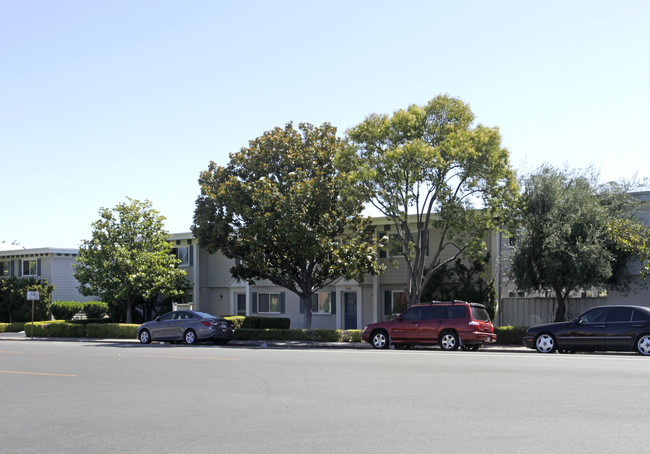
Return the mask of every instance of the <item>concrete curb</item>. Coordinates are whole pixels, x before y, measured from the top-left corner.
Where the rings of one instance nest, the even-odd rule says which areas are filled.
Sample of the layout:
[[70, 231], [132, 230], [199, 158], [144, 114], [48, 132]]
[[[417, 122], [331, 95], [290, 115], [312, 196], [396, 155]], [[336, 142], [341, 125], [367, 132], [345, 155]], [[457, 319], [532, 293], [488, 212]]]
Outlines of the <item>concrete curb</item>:
[[[286, 349], [339, 349], [362, 350], [371, 350], [372, 348], [368, 343], [362, 342], [324, 342], [308, 341], [250, 340], [232, 340], [226, 345], [219, 347], [236, 347]], [[92, 338], [82, 338], [34, 337], [33, 341], [44, 342], [51, 342], [55, 341], [60, 342], [105, 343], [143, 345], [136, 339], [114, 339]], [[519, 352], [534, 352], [530, 350], [522, 346], [512, 345], [485, 345], [478, 351]], [[26, 336], [24, 332], [18, 333], [0, 333], [0, 341], [32, 341], [31, 337]], [[439, 350], [439, 347], [415, 347], [415, 349], [430, 350]], [[170, 345], [167, 342], [161, 343], [154, 342], [154, 345]], [[202, 345], [212, 345], [210, 344], [199, 344]]]

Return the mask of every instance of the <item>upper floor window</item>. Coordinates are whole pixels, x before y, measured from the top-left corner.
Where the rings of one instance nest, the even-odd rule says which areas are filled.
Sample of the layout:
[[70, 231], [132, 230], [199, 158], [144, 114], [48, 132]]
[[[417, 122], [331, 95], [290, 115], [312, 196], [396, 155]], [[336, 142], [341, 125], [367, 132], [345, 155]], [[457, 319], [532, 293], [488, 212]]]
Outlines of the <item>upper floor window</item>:
[[174, 256], [180, 261], [179, 266], [190, 266], [190, 257], [189, 246], [179, 246], [172, 249]]

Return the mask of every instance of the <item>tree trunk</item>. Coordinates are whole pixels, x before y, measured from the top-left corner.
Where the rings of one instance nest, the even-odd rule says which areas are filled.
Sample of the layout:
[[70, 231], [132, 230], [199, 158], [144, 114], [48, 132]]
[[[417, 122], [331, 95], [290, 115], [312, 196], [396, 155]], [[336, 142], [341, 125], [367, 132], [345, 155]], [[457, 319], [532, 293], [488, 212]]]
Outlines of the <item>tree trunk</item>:
[[554, 322], [561, 322], [566, 320], [566, 300], [567, 302], [569, 291], [564, 292], [562, 289], [558, 290], [556, 288], [555, 292], [557, 301], [557, 307], [555, 315]]
[[133, 304], [131, 300], [127, 301], [126, 318], [126, 322], [127, 324], [131, 324], [132, 322], [132, 312]]
[[[303, 329], [311, 329], [312, 321], [312, 311], [311, 304], [307, 302], [307, 300], [305, 300], [304, 305], [304, 314], [303, 325]], [[310, 298], [309, 302], [312, 300]]]

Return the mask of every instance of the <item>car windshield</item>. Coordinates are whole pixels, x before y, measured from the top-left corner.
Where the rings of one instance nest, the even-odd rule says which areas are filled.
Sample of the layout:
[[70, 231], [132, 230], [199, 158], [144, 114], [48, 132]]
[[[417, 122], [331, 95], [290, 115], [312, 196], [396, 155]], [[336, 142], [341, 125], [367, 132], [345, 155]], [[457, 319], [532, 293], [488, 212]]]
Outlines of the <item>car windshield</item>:
[[473, 319], [488, 322], [490, 321], [490, 318], [485, 308], [476, 306], [471, 306], [472, 308], [472, 313]]

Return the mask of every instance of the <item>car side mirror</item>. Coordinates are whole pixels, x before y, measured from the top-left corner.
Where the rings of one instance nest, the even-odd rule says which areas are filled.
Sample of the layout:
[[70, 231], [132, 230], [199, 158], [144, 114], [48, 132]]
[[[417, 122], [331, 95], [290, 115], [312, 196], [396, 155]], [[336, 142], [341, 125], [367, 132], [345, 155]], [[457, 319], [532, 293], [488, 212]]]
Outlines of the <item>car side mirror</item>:
[[155, 321], [159, 322], [160, 320], [160, 316], [156, 317]]

